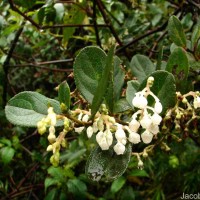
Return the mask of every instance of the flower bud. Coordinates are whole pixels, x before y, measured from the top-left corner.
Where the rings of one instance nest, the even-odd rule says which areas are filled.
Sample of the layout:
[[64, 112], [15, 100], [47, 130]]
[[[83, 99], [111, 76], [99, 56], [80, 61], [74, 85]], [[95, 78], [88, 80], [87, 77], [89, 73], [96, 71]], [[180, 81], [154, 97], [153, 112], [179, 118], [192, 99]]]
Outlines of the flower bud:
[[50, 143], [54, 143], [56, 141], [56, 137], [55, 134], [49, 134], [48, 136], [48, 140]]
[[41, 136], [42, 135], [46, 132], [46, 126], [44, 126], [39, 128], [38, 127], [38, 132]]
[[49, 130], [49, 134], [50, 134], [54, 135], [55, 133], [55, 127], [54, 126], [50, 126]]
[[141, 159], [138, 161], [138, 169], [142, 169], [141, 170], [144, 168], [144, 164]]
[[111, 122], [113, 124], [117, 123], [116, 122], [114, 117], [110, 117], [108, 118], [109, 122]]
[[53, 147], [54, 146], [50, 145], [47, 147], [47, 151], [53, 151]]
[[98, 130], [97, 123], [96, 121], [94, 122], [92, 128], [93, 126], [93, 132], [96, 133], [97, 133]]
[[200, 107], [200, 97], [198, 95], [195, 99], [194, 97], [193, 105], [195, 109], [196, 109]]
[[88, 122], [89, 118], [89, 114], [88, 116], [87, 114], [83, 116], [82, 121], [84, 122]]
[[67, 145], [67, 143], [65, 139], [63, 138], [61, 142], [61, 145], [64, 149]]
[[84, 129], [84, 125], [83, 127], [80, 127], [74, 128], [75, 132], [80, 134], [80, 132], [81, 134]]
[[69, 120], [66, 116], [64, 119], [64, 128], [67, 129], [69, 128]]
[[118, 142], [117, 143], [114, 147], [114, 151], [115, 151], [117, 155], [121, 155], [124, 154], [125, 150], [125, 147], [122, 143]]
[[104, 124], [102, 118], [99, 118], [98, 122], [97, 120], [97, 126], [100, 131], [103, 131], [104, 129]]
[[38, 129], [43, 127], [44, 125], [45, 127], [45, 124], [42, 119], [41, 121], [37, 122], [37, 127]]
[[89, 126], [86, 131], [87, 133], [88, 138], [91, 138], [93, 134], [93, 128], [90, 126]]

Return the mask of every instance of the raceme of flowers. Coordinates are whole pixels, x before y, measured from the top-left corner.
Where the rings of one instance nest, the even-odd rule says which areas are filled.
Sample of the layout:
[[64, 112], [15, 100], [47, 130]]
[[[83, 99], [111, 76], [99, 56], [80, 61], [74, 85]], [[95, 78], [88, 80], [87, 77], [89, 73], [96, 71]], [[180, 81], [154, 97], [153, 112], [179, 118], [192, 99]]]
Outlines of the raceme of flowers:
[[[66, 139], [65, 137], [68, 132], [73, 130], [79, 134], [86, 130], [87, 136], [88, 138], [95, 137], [96, 141], [100, 147], [103, 151], [112, 148], [117, 155], [121, 155], [125, 153], [126, 149], [126, 144], [129, 142], [133, 144], [137, 144], [141, 142], [147, 144], [151, 143], [152, 139], [159, 133], [159, 126], [162, 120], [161, 113], [163, 108], [161, 103], [159, 99], [151, 90], [154, 81], [154, 77], [149, 77], [147, 81], [147, 85], [143, 90], [136, 93], [132, 100], [132, 103], [135, 108], [135, 113], [131, 117], [130, 122], [120, 122], [120, 120], [116, 121], [114, 117], [109, 116], [106, 106], [102, 104], [99, 112], [97, 112], [92, 123], [90, 120], [91, 113], [89, 109], [89, 111], [77, 109], [69, 112], [71, 117], [63, 115], [58, 115], [54, 112], [53, 107], [48, 107], [48, 115], [41, 120], [37, 124], [38, 129], [38, 133], [43, 134], [48, 130], [49, 133], [48, 136], [49, 145], [46, 150], [54, 152], [50, 159], [51, 163], [55, 166], [59, 165], [60, 151], [60, 147], [66, 147]], [[188, 110], [193, 110], [193, 118], [196, 118], [194, 110], [200, 107], [200, 92], [190, 92], [182, 96], [178, 91], [177, 94], [177, 99], [182, 101], [183, 104], [187, 105]], [[176, 105], [173, 109], [169, 109], [165, 117], [166, 118], [172, 114], [174, 108], [176, 112], [176, 117], [178, 120], [183, 113], [183, 109], [179, 107], [178, 100]], [[55, 127], [60, 119], [63, 121], [64, 127], [57, 137]], [[150, 107], [148, 100], [148, 96], [151, 96], [154, 100], [154, 104]], [[191, 104], [186, 98], [189, 96], [193, 96], [193, 104]], [[138, 159], [140, 161], [139, 156]]]
[[[50, 160], [53, 165], [58, 165], [60, 156], [59, 152], [61, 146], [64, 147], [66, 146], [66, 141], [65, 137], [66, 133], [74, 129], [74, 131], [80, 134], [85, 128], [88, 138], [95, 137], [98, 144], [102, 150], [107, 150], [112, 147], [117, 155], [121, 155], [125, 152], [127, 141], [133, 144], [137, 144], [141, 142], [148, 144], [152, 141], [153, 137], [159, 132], [159, 126], [163, 118], [159, 115], [162, 111], [162, 105], [156, 95], [154, 95], [150, 88], [153, 84], [153, 77], [150, 77], [147, 82], [147, 86], [143, 90], [136, 93], [132, 101], [133, 106], [138, 110], [132, 115], [130, 122], [123, 124], [116, 122], [115, 118], [108, 115], [108, 111], [104, 103], [101, 107], [101, 111], [97, 112], [94, 119], [93, 123], [88, 123], [91, 113], [92, 112], [78, 109], [70, 112], [76, 118], [76, 122], [82, 122], [83, 126], [76, 127], [76, 123], [64, 116], [56, 115], [52, 107], [49, 107], [47, 116], [37, 123], [37, 125], [39, 134], [44, 134], [48, 128], [49, 135], [48, 136], [49, 146], [47, 147], [47, 151], [52, 151], [53, 154]], [[55, 128], [57, 120], [61, 118], [64, 122], [64, 128], [57, 138]], [[149, 95], [153, 97], [155, 101], [154, 107], [149, 106], [147, 98]], [[87, 123], [91, 124], [88, 127]]]

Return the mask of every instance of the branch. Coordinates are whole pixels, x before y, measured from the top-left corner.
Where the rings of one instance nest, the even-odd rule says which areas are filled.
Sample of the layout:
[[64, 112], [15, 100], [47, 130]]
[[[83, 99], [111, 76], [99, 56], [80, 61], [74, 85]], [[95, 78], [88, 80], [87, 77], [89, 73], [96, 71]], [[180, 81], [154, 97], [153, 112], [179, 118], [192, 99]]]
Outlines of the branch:
[[[12, 10], [13, 10], [22, 16], [34, 26], [39, 30], [49, 29], [50, 28], [55, 28], [72, 27], [94, 27], [94, 24], [62, 24], [50, 25], [46, 25], [42, 26], [38, 24], [24, 13], [19, 10], [15, 5], [13, 1], [14, 0], [8, 0], [9, 3]], [[102, 27], [108, 27], [108, 25], [104, 24], [99, 24], [95, 26]]]
[[96, 0], [93, 0], [93, 20], [95, 32], [96, 37], [96, 41], [97, 45], [101, 47], [101, 42], [99, 36], [98, 28], [96, 18]]
[[158, 45], [158, 44], [163, 38], [167, 33], [167, 30], [165, 30], [158, 38], [154, 43], [151, 49], [149, 54], [149, 58], [151, 58], [153, 54], [153, 53]]
[[60, 63], [73, 62], [73, 59], [67, 59], [63, 60], [57, 60], [49, 61], [41, 62], [31, 63], [19, 64], [13, 65], [9, 65], [9, 67], [33, 67], [40, 68], [46, 70], [54, 71], [59, 72], [71, 72], [74, 70], [72, 69], [61, 69], [55, 68], [43, 67], [40, 65], [44, 65], [55, 64]]
[[115, 30], [113, 26], [112, 25], [112, 24], [105, 11], [105, 7], [103, 3], [102, 4], [101, 0], [96, 0], [96, 2], [101, 13], [106, 24], [109, 26], [110, 30], [115, 38], [117, 42], [120, 46], [123, 46], [123, 44], [118, 36], [118, 35]]
[[[149, 36], [155, 33], [163, 30], [167, 27], [168, 21], [167, 19], [167, 21], [163, 23], [164, 24], [152, 30], [148, 31], [144, 34], [140, 36], [139, 36], [136, 38], [132, 40], [132, 41], [121, 47], [116, 50], [116, 54], [118, 52], [120, 52], [124, 50], [128, 47], [134, 44], [148, 36]], [[172, 14], [175, 15], [180, 11], [180, 8], [179, 8]]]
[[187, 2], [191, 4], [199, 9], [200, 9], [200, 3], [197, 3], [192, 0], [187, 0]]
[[8, 54], [4, 63], [3, 64], [3, 69], [5, 74], [5, 78], [3, 88], [3, 96], [2, 98], [3, 102], [3, 106], [4, 108], [7, 102], [7, 90], [8, 82], [7, 78], [8, 72], [8, 68], [10, 61], [11, 58], [13, 53], [18, 41], [21, 34], [23, 30], [25, 23], [26, 22], [23, 22], [20, 29], [17, 31], [14, 39], [11, 44], [11, 46], [9, 50]]

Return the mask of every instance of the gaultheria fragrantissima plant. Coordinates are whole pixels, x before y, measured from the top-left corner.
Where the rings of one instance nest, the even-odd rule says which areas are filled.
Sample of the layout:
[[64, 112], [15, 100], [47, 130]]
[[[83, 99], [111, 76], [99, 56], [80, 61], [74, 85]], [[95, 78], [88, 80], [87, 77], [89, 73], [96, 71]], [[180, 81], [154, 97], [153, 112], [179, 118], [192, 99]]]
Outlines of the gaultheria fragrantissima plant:
[[[134, 56], [131, 61], [130, 66], [132, 74], [138, 79], [129, 81], [127, 83], [126, 93], [121, 94], [124, 87], [124, 80], [125, 74], [122, 68], [120, 59], [114, 55], [114, 46], [111, 47], [107, 54], [100, 48], [93, 46], [87, 47], [81, 50], [74, 61], [74, 77], [77, 89], [88, 104], [87, 109], [81, 109], [81, 102], [79, 108], [71, 109], [71, 94], [69, 86], [67, 82], [61, 83], [58, 87], [58, 100], [50, 99], [36, 92], [25, 91], [18, 94], [9, 100], [5, 110], [7, 118], [11, 123], [22, 126], [37, 127], [38, 133], [47, 137], [49, 144], [46, 150], [52, 154], [50, 161], [54, 167], [60, 164], [61, 149], [67, 147], [68, 134], [72, 132], [78, 134], [86, 134], [88, 138], [96, 141], [96, 146], [92, 151], [87, 161], [85, 170], [88, 177], [95, 181], [99, 181], [103, 176], [107, 181], [111, 181], [122, 175], [127, 167], [131, 156], [135, 156], [138, 160], [138, 168], [143, 169], [143, 158], [148, 157], [148, 154], [152, 152], [156, 146], [160, 146], [164, 151], [169, 151], [170, 149], [166, 141], [169, 136], [180, 143], [179, 133], [187, 135], [190, 130], [197, 132], [199, 119], [200, 93], [192, 91], [182, 94], [184, 83], [187, 79], [192, 58], [188, 59], [186, 39], [179, 20], [176, 17], [172, 16], [169, 21], [168, 29], [170, 37], [174, 43], [173, 50], [166, 65], [160, 70], [161, 66], [155, 66], [148, 57], [139, 54]], [[132, 147], [142, 142], [144, 147], [142, 152], [132, 152]], [[192, 37], [192, 46], [196, 45], [199, 32], [195, 31]]]

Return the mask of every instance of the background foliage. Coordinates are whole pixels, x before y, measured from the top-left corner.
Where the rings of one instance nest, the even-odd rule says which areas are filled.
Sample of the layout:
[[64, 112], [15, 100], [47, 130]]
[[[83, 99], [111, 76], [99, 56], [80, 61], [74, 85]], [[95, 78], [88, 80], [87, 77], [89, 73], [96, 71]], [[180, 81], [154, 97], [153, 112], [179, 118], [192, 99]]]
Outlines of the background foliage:
[[[200, 144], [199, 127], [195, 133], [184, 133], [177, 136], [183, 139], [181, 143], [175, 143], [172, 137], [167, 140], [170, 150], [155, 148], [154, 153], [145, 159], [145, 168], [141, 170], [137, 169], [137, 160], [132, 157], [125, 174], [112, 182], [92, 182], [87, 179], [85, 171], [86, 160], [92, 148], [91, 143], [84, 134], [78, 136], [72, 132], [68, 139], [68, 146], [61, 156], [61, 166], [56, 168], [51, 166], [49, 162], [50, 153], [45, 152], [48, 142], [45, 136], [40, 137], [34, 128], [17, 127], [12, 125], [5, 119], [4, 106], [11, 97], [20, 92], [26, 90], [36, 91], [54, 99], [58, 95], [56, 89], [57, 85], [66, 80], [71, 90], [71, 107], [75, 109], [80, 102], [83, 109], [88, 107], [86, 102], [75, 88], [74, 74], [81, 72], [78, 64], [82, 61], [78, 56], [82, 48], [87, 46], [96, 45], [108, 52], [112, 44], [116, 44], [115, 72], [118, 73], [123, 97], [126, 93], [125, 89], [128, 85], [127, 91], [132, 91], [137, 87], [134, 81], [136, 76], [141, 84], [146, 76], [158, 69], [162, 69], [174, 74], [176, 81], [177, 90], [184, 93], [190, 90], [199, 90], [200, 46], [200, 24], [199, 17], [200, 5], [198, 0], [178, 0], [174, 1], [152, 0], [119, 1], [115, 0], [77, 1], [56, 1], [48, 0], [44, 1], [4, 0], [0, 3], [0, 87], [0, 103], [1, 107], [0, 114], [0, 199], [44, 199], [48, 200], [59, 199], [170, 199], [179, 199], [182, 193], [199, 193], [200, 169], [199, 148]], [[117, 102], [113, 112], [129, 108], [131, 107], [123, 98]], [[84, 96], [84, 89], [79, 88], [86, 100], [90, 102], [96, 88], [95, 80], [90, 94]], [[95, 62], [101, 65], [101, 60], [105, 57], [104, 52], [100, 55], [98, 50]], [[107, 98], [107, 102], [119, 99], [120, 94], [115, 94], [112, 99]], [[140, 151], [143, 146], [134, 146], [134, 151]], [[126, 96], [128, 102], [132, 97]], [[86, 62], [88, 68], [87, 75], [90, 65]], [[73, 74], [73, 65], [75, 69]], [[113, 83], [115, 87], [115, 79]]]

